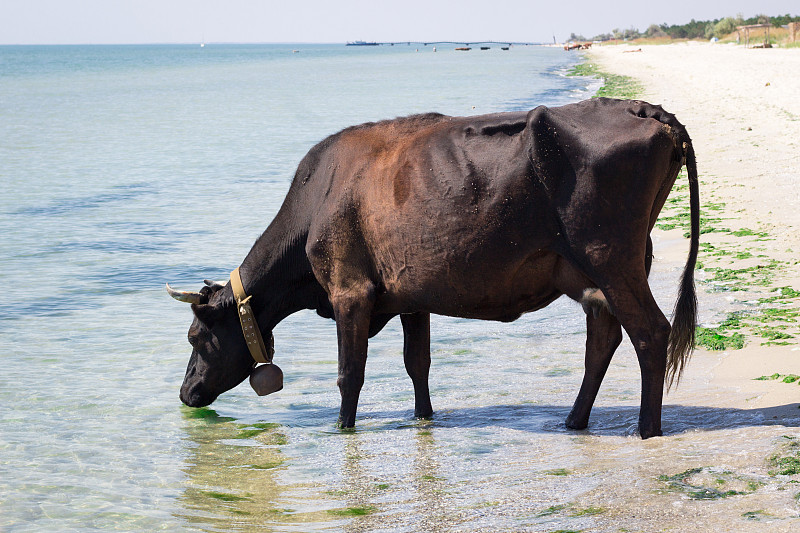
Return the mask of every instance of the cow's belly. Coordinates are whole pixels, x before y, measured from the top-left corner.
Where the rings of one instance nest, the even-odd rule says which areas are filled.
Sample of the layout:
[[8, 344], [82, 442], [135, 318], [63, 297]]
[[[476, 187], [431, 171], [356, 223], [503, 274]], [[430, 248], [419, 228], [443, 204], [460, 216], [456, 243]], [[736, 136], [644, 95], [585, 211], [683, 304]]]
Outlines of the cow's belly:
[[383, 291], [377, 302], [379, 311], [393, 313], [424, 311], [444, 315], [468, 318], [505, 321], [515, 320], [523, 313], [540, 309], [553, 301], [562, 294], [556, 287], [554, 280], [554, 271], [560, 257], [552, 252], [538, 251], [521, 257], [500, 254], [458, 258], [441, 256], [423, 264], [404, 264], [400, 276], [393, 276], [383, 280]]

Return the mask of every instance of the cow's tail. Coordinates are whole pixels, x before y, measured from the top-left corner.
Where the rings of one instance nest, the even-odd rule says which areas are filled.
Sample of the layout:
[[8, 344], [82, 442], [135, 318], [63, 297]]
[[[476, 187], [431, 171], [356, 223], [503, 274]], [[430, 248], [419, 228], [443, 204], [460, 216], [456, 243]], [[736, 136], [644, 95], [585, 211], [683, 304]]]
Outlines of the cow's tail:
[[698, 255], [700, 230], [699, 225], [700, 218], [699, 189], [695, 154], [691, 141], [685, 131], [681, 134], [690, 189], [690, 219], [691, 223], [690, 238], [690, 249], [686, 264], [681, 278], [678, 298], [674, 308], [672, 329], [669, 336], [666, 379], [667, 389], [678, 384], [685, 366], [695, 346], [695, 334], [697, 322], [697, 302], [694, 279], [694, 271]]

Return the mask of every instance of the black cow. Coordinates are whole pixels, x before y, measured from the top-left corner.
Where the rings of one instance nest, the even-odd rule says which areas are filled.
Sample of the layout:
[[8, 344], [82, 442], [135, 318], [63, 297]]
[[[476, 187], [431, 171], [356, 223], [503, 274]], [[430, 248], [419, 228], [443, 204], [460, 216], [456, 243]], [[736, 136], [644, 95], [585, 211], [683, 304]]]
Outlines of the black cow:
[[[511, 322], [523, 313], [541, 309], [563, 294], [583, 304], [587, 317], [586, 370], [581, 389], [566, 423], [569, 428], [584, 429], [603, 376], [625, 328], [637, 353], [643, 381], [639, 427], [642, 438], [660, 435], [663, 386], [678, 379], [694, 345], [696, 302], [693, 275], [699, 241], [699, 193], [693, 146], [684, 126], [660, 107], [643, 102], [600, 98], [560, 107], [469, 117], [425, 114], [347, 128], [317, 144], [302, 160], [280, 211], [240, 265], [241, 278], [260, 329], [271, 340], [271, 329], [284, 318], [300, 309], [314, 309], [323, 317], [336, 319], [338, 338], [338, 384], [342, 398], [339, 425], [346, 428], [354, 426], [358, 397], [363, 383], [368, 341], [395, 315], [400, 315], [404, 332], [404, 359], [416, 392], [416, 417], [432, 415], [428, 389], [430, 313]], [[205, 287], [198, 293], [170, 293], [192, 304], [195, 317], [188, 334], [193, 350], [181, 392], [182, 402], [195, 407], [207, 405], [249, 376], [255, 366], [244, 341], [230, 284]], [[683, 164], [688, 170], [691, 212], [691, 241], [672, 328], [653, 298], [647, 280], [653, 253], [649, 234]]]

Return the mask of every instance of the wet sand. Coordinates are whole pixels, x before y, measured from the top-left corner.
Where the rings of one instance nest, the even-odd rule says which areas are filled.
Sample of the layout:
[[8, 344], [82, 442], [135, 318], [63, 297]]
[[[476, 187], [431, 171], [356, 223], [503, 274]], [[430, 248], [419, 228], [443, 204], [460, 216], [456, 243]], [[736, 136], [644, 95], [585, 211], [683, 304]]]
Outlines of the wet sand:
[[[701, 241], [710, 242], [720, 249], [750, 251], [766, 257], [741, 261], [701, 253], [700, 261], [705, 267], [744, 268], [771, 260], [781, 261], [781, 265], [768, 287], [722, 296], [703, 291], [704, 283], [699, 282], [701, 319], [709, 324], [723, 320], [727, 302], [732, 310], [770, 294], [771, 288], [785, 286], [800, 290], [800, 189], [800, 49], [746, 49], [740, 46], [691, 42], [658, 46], [605, 46], [593, 49], [588, 60], [598, 63], [602, 70], [632, 77], [642, 83], [644, 99], [673, 113], [686, 125], [695, 145], [701, 183], [701, 203], [725, 204], [720, 213], [724, 226], [734, 231], [744, 228], [767, 233], [769, 238], [743, 237], [722, 232], [703, 235]], [[741, 392], [724, 400], [724, 407], [777, 408], [784, 416], [797, 418], [800, 386], [774, 381], [755, 381], [756, 376], [800, 373], [800, 350], [794, 338], [788, 346], [762, 346], [763, 339], [750, 335], [744, 349], [713, 354], [699, 349], [694, 360], [715, 360], [709, 376], [709, 387], [717, 389], [730, 388]], [[681, 244], [661, 250], [661, 254], [682, 261], [687, 249]], [[687, 378], [706, 371], [706, 365], [689, 364]], [[680, 237], [681, 230], [666, 232], [671, 237]], [[698, 271], [698, 280], [708, 279], [709, 275]], [[793, 323], [788, 331], [796, 335], [799, 331]]]

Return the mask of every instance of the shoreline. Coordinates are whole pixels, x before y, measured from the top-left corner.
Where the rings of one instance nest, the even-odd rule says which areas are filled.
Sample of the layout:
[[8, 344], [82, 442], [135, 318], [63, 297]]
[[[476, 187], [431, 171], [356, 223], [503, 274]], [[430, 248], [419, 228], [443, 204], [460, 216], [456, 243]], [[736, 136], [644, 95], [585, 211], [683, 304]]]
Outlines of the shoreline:
[[[701, 190], [701, 250], [696, 275], [702, 333], [707, 333], [723, 350], [697, 349], [686, 370], [686, 379], [706, 379], [710, 388], [739, 391], [727, 398], [724, 407], [776, 408], [774, 417], [793, 419], [800, 417], [797, 402], [800, 397], [800, 382], [784, 383], [782, 377], [800, 373], [800, 331], [797, 317], [800, 312], [800, 233], [800, 196], [795, 192], [800, 184], [800, 97], [800, 81], [795, 74], [800, 68], [800, 49], [748, 49], [734, 45], [689, 42], [665, 45], [618, 45], [598, 47], [586, 52], [587, 63], [603, 71], [631, 78], [638, 84], [639, 97], [675, 114], [691, 134], [697, 155]], [[679, 221], [683, 202], [679, 201], [663, 210], [658, 223], [666, 240], [680, 239], [685, 229]], [[686, 246], [679, 242], [658, 253], [677, 262], [685, 262]], [[742, 349], [725, 343], [729, 339], [746, 341]], [[779, 379], [757, 380], [778, 373]]]

